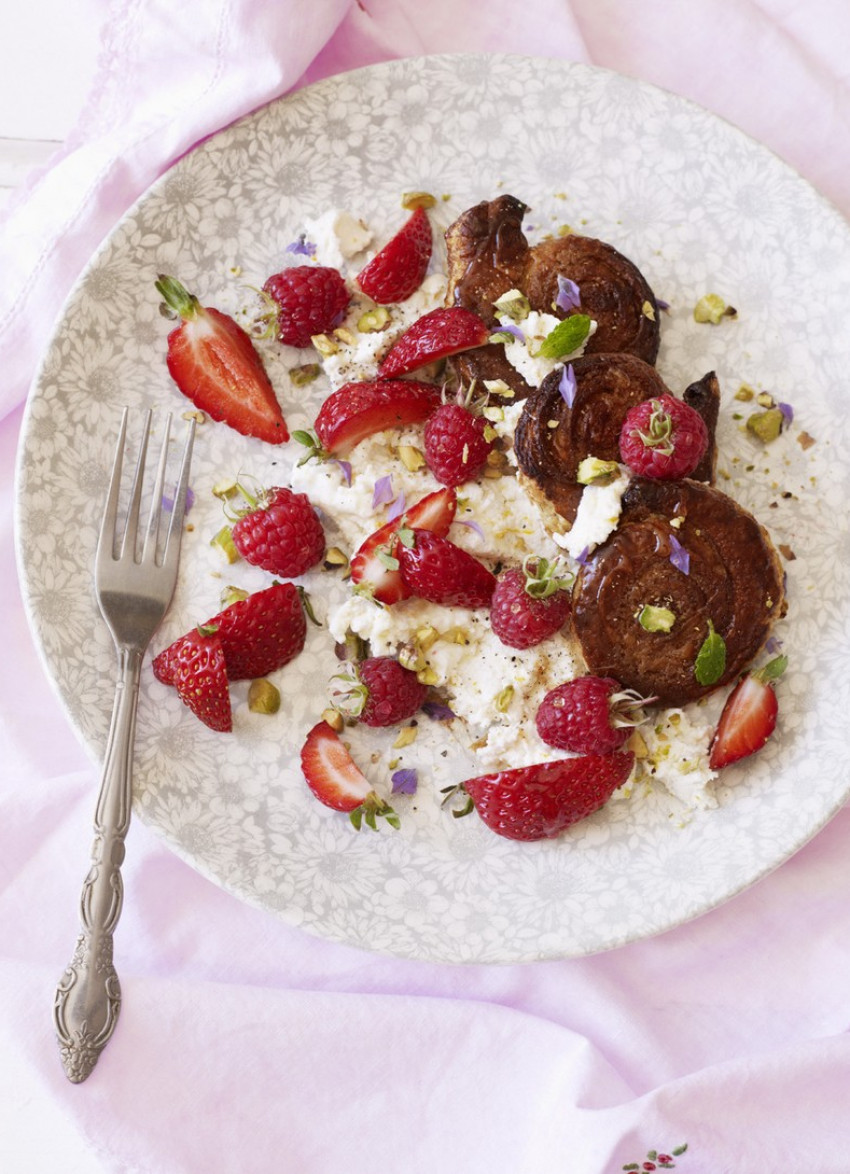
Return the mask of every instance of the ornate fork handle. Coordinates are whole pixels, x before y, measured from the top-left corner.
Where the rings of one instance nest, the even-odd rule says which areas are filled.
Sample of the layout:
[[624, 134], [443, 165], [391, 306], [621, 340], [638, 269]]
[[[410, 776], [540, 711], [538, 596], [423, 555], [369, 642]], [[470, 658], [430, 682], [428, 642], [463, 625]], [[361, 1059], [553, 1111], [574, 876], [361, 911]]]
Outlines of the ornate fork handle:
[[87, 1079], [114, 1030], [120, 1010], [121, 994], [118, 976], [113, 965], [113, 935], [124, 903], [121, 869], [125, 854], [124, 843], [131, 817], [132, 787], [132, 760], [142, 655], [137, 649], [119, 648], [116, 693], [102, 779], [94, 820], [94, 840], [90, 868], [83, 885], [80, 901], [81, 931], [74, 954], [58, 985], [54, 1006], [54, 1019], [65, 1073], [76, 1084]]

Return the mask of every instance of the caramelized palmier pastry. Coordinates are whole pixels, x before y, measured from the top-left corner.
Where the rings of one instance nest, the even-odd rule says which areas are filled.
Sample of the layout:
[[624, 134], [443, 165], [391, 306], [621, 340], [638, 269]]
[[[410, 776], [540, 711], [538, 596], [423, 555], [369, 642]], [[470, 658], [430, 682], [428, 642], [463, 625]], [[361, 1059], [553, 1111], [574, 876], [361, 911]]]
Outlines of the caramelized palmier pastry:
[[635, 478], [625, 493], [619, 525], [578, 574], [573, 591], [574, 630], [590, 672], [610, 677], [665, 706], [682, 706], [734, 680], [756, 656], [785, 607], [782, 568], [769, 536], [753, 516], [721, 491], [690, 479], [666, 482]]
[[[448, 277], [447, 303], [472, 309], [498, 330], [498, 319], [493, 303], [510, 290], [519, 289], [534, 310], [563, 318], [571, 311], [558, 309], [559, 276], [575, 284], [579, 292], [577, 309], [597, 322], [597, 329], [588, 341], [585, 353], [627, 352], [653, 364], [659, 347], [658, 304], [648, 284], [634, 264], [606, 242], [576, 234], [549, 239], [530, 247], [520, 227], [527, 206], [513, 196], [505, 195], [469, 208], [446, 230]], [[490, 344], [455, 357], [451, 362], [463, 382], [502, 379], [521, 397], [532, 389], [506, 358], [502, 344]]]
[[[589, 455], [604, 461], [620, 461], [619, 441], [622, 422], [630, 409], [643, 401], [671, 393], [653, 366], [629, 354], [584, 355], [570, 364], [574, 386], [566, 399], [562, 387], [563, 369], [555, 369], [525, 401], [515, 432], [514, 445], [518, 465], [528, 491], [546, 515], [555, 512], [569, 527], [574, 520], [584, 487], [576, 481], [579, 463]], [[682, 399], [700, 413], [708, 428], [709, 448], [693, 476], [697, 479], [713, 480], [715, 453], [714, 437], [719, 405], [719, 388], [713, 371], [687, 389]], [[563, 523], [555, 523], [555, 529], [564, 529]]]

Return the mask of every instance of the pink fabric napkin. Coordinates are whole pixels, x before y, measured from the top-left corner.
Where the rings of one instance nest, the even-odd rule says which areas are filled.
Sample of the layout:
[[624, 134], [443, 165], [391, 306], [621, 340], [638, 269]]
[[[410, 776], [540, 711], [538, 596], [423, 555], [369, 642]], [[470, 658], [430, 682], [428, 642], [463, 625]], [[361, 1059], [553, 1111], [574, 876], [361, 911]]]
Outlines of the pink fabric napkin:
[[456, 968], [389, 959], [313, 938], [224, 894], [172, 855], [145, 826], [132, 825], [124, 874], [128, 895], [117, 942], [124, 1003], [117, 1033], [85, 1085], [68, 1085], [59, 1063], [49, 1014], [53, 991], [76, 935], [75, 903], [85, 865], [98, 770], [80, 750], [50, 689], [26, 628], [12, 551], [12, 472], [23, 401], [61, 303], [92, 251], [144, 187], [195, 142], [297, 84], [378, 60], [429, 52], [506, 50], [606, 65], [689, 96], [763, 140], [850, 213], [850, 94], [847, 87], [850, 15], [844, 1], [720, 0], [694, 7], [656, 0], [546, 0], [531, 6], [500, 0], [361, 0], [219, 1], [187, 8], [150, 0], [103, 5], [103, 54], [90, 99], [66, 147], [42, 174], [31, 177], [0, 225], [0, 499], [4, 671], [0, 675], [0, 845], [0, 1169], [31, 1174], [201, 1174], [254, 1171], [298, 1174], [460, 1171], [514, 1174], [609, 1174], [627, 1168], [746, 1174], [796, 1168], [840, 1174], [848, 1171], [850, 1060], [850, 814], [845, 810], [804, 850], [753, 889], [686, 926], [595, 958], [521, 966]]

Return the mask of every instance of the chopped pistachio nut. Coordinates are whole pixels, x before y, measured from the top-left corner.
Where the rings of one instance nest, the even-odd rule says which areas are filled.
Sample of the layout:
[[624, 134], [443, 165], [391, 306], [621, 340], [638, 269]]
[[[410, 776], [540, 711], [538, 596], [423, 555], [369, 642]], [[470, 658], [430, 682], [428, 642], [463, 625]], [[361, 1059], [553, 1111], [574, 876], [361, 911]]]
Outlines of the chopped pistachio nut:
[[487, 406], [482, 409], [482, 416], [487, 420], [493, 422], [502, 422], [505, 418], [505, 412], [503, 407], [497, 405], [493, 406]]
[[435, 685], [439, 683], [439, 677], [436, 671], [431, 666], [426, 664], [426, 667], [418, 671], [416, 675], [419, 682], [426, 685], [431, 686]]
[[784, 417], [778, 406], [751, 414], [746, 422], [747, 431], [755, 436], [764, 443], [768, 443], [776, 439], [780, 435]]
[[811, 435], [804, 431], [798, 434], [797, 440], [801, 447], [806, 450], [813, 446], [817, 442]]
[[337, 327], [333, 333], [335, 337], [348, 346], [357, 346], [357, 340], [356, 336], [352, 331], [345, 327]]
[[768, 392], [762, 392], [757, 395], [756, 401], [760, 407], [767, 408], [771, 408], [777, 406], [773, 396]]
[[329, 707], [324, 710], [321, 715], [322, 720], [326, 722], [335, 732], [340, 733], [344, 729], [345, 723], [342, 714], [336, 709]]
[[216, 483], [213, 487], [211, 491], [214, 496], [222, 500], [228, 500], [235, 496], [240, 491], [238, 483], [234, 478], [229, 478]]
[[346, 554], [338, 547], [331, 547], [326, 550], [323, 566], [328, 570], [336, 570], [341, 569], [347, 571], [349, 568], [349, 560]]
[[315, 363], [309, 363], [293, 367], [289, 371], [290, 381], [296, 386], [305, 386], [312, 382], [320, 375], [321, 371], [320, 365]]
[[515, 321], [521, 321], [527, 317], [531, 309], [530, 303], [523, 293], [518, 289], [514, 288], [507, 291], [492, 303], [499, 313]]
[[402, 645], [397, 653], [398, 661], [404, 668], [417, 673], [423, 671], [427, 666], [427, 662], [423, 654], [422, 650], [415, 641], [409, 641]]
[[196, 411], [188, 410], [181, 414], [181, 419], [189, 421], [194, 421], [198, 424], [204, 424], [206, 420], [206, 416], [204, 412], [197, 410]]
[[408, 210], [412, 211], [418, 208], [428, 209], [434, 207], [437, 201], [433, 195], [427, 192], [418, 191], [404, 193], [402, 199], [402, 207]]
[[728, 313], [729, 309], [723, 299], [717, 294], [709, 293], [700, 298], [695, 307], [693, 313], [694, 320], [699, 323], [705, 323], [718, 324]]
[[755, 397], [755, 392], [753, 388], [746, 383], [742, 383], [734, 395], [735, 399], [742, 402], [749, 402]]
[[378, 306], [363, 313], [357, 321], [357, 330], [364, 333], [380, 332], [386, 327], [390, 320], [390, 314], [386, 307]]
[[442, 638], [451, 643], [463, 646], [469, 645], [470, 641], [469, 635], [467, 630], [461, 627], [456, 626], [448, 629], [442, 633]]
[[493, 394], [505, 398], [515, 398], [515, 392], [505, 381], [499, 379], [495, 380], [484, 380], [483, 383], [485, 388], [489, 394]]
[[620, 471], [618, 463], [614, 461], [606, 461], [589, 455], [581, 461], [578, 466], [576, 480], [583, 485], [589, 485], [593, 484], [602, 485], [608, 484], [618, 476]]
[[251, 712], [267, 714], [273, 714], [279, 711], [281, 700], [280, 692], [274, 684], [266, 679], [252, 680], [248, 694], [248, 705]]
[[327, 357], [328, 356], [338, 353], [339, 349], [338, 343], [332, 339], [326, 334], [319, 334], [311, 336], [311, 343], [319, 353]]
[[211, 540], [210, 545], [219, 550], [225, 558], [228, 564], [236, 563], [241, 557], [234, 543], [230, 526], [224, 525]]
[[394, 749], [398, 749], [403, 748], [411, 744], [416, 740], [418, 733], [418, 727], [415, 725], [409, 725], [402, 728], [396, 738], [392, 745]]
[[650, 605], [645, 605], [637, 615], [638, 622], [647, 632], [670, 632], [676, 619], [675, 615], [669, 608]]
[[415, 446], [405, 444], [398, 447], [398, 456], [402, 463], [409, 471], [413, 472], [417, 471], [425, 466], [426, 462], [424, 454]]
[[220, 603], [222, 608], [228, 607], [238, 602], [243, 601], [249, 597], [249, 593], [245, 590], [232, 585], [228, 585], [220, 592]]
[[502, 713], [507, 713], [514, 695], [515, 690], [513, 685], [507, 685], [496, 695], [495, 702], [496, 709]]
[[638, 760], [648, 757], [648, 748], [646, 742], [639, 730], [635, 728], [632, 731], [626, 743], [626, 748], [632, 751]]
[[440, 632], [430, 624], [425, 624], [416, 630], [414, 637], [417, 646], [425, 652], [440, 638]]
[[642, 305], [642, 315], [651, 321], [656, 321], [655, 308], [649, 300], [645, 300]]

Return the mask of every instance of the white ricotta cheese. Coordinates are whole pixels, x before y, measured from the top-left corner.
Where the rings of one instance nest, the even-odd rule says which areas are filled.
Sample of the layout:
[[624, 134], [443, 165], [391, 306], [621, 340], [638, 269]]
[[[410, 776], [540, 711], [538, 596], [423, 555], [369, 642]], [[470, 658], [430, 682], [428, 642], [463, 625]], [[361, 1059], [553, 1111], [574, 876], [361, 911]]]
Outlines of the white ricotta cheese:
[[600, 485], [591, 484], [584, 487], [575, 520], [571, 529], [567, 533], [553, 535], [553, 541], [576, 560], [584, 551], [591, 551], [605, 540], [618, 524], [622, 508], [622, 497], [630, 481], [630, 474], [626, 466], [621, 466], [619, 475], [608, 484]]

